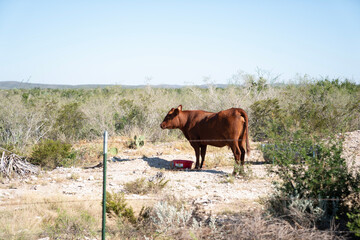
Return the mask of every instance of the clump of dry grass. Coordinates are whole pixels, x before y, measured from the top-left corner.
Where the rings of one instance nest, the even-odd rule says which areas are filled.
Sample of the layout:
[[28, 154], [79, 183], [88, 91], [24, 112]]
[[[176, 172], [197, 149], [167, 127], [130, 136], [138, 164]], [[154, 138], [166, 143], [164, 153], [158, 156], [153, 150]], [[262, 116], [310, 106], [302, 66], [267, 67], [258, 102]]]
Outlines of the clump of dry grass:
[[227, 235], [226, 239], [232, 240], [239, 239], [310, 239], [344, 239], [344, 237], [335, 235], [333, 231], [322, 231], [312, 228], [307, 228], [294, 226], [285, 220], [273, 218], [265, 217], [260, 214], [256, 214], [252, 216], [241, 217], [234, 223], [222, 226], [225, 229], [232, 234]]
[[131, 182], [125, 183], [124, 187], [127, 192], [131, 193], [144, 195], [145, 194], [152, 193], [156, 193], [160, 191], [166, 186], [169, 181], [170, 180], [165, 180], [165, 178], [161, 176], [162, 177], [157, 177], [158, 175], [154, 177], [149, 179], [143, 178], [136, 179], [136, 180]]
[[223, 176], [223, 179], [219, 182], [222, 183], [228, 183], [233, 184], [235, 180], [235, 179], [234, 175], [230, 174], [226, 174], [228, 175]]

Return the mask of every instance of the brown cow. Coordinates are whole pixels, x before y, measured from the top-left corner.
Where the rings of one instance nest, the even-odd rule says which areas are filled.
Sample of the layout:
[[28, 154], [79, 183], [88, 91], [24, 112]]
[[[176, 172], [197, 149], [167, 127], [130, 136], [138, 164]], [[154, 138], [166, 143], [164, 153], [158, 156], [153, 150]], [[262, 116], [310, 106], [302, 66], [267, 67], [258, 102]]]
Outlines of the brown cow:
[[195, 151], [196, 159], [196, 164], [195, 168], [199, 170], [199, 155], [201, 150], [201, 162], [200, 169], [202, 168], [205, 158], [207, 145], [219, 147], [229, 146], [233, 153], [237, 164], [241, 163], [242, 167], [244, 164], [245, 152], [250, 153], [248, 122], [248, 117], [246, 112], [240, 108], [232, 108], [216, 113], [208, 112], [200, 110], [182, 111], [182, 105], [180, 105], [176, 108], [172, 108], [166, 116], [160, 126], [163, 129], [180, 129], [188, 140]]

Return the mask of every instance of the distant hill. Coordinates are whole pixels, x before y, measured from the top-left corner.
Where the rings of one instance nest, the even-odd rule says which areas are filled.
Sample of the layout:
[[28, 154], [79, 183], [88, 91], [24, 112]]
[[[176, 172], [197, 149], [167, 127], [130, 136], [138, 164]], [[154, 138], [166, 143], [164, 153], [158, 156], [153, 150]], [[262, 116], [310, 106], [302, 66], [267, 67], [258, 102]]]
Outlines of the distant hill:
[[86, 88], [96, 88], [100, 87], [101, 88], [106, 87], [111, 85], [65, 85], [49, 84], [29, 83], [13, 81], [0, 81], [0, 89], [31, 89], [35, 88], [48, 89], [67, 89]]
[[[95, 84], [73, 85], [48, 84], [30, 83], [14, 81], [0, 81], [0, 89], [31, 89], [35, 88], [48, 89], [86, 89], [103, 88], [113, 86], [120, 86], [123, 88], [135, 89], [136, 88], [143, 88], [147, 86], [148, 85], [125, 85]], [[169, 88], [173, 89], [186, 87], [183, 85], [174, 85], [162, 84], [160, 85], [150, 85], [151, 87], [156, 88]], [[224, 88], [228, 85], [226, 84], [215, 84], [214, 87]], [[197, 87], [203, 88], [207, 88], [209, 86], [205, 85], [197, 85]]]

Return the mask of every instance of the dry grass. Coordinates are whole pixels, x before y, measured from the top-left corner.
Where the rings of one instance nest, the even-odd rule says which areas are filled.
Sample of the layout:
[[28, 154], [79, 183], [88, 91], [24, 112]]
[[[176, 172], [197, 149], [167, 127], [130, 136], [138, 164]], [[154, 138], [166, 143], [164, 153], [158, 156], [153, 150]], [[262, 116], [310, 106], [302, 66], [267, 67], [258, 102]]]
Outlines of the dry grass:
[[233, 155], [230, 150], [226, 147], [222, 148], [218, 148], [210, 146], [208, 146], [204, 164], [203, 167], [208, 168], [214, 168], [224, 166], [233, 166], [234, 162], [234, 158]]
[[[170, 209], [176, 218], [185, 219], [181, 227], [173, 223], [163, 228], [161, 234], [155, 230], [160, 227], [151, 221], [151, 216], [158, 216], [153, 210], [148, 220], [143, 220], [135, 225], [122, 221], [118, 218], [108, 218], [107, 225], [108, 239], [142, 239], [146, 236], [151, 239], [277, 239], [343, 239], [329, 231], [320, 231], [313, 228], [299, 228], [281, 219], [267, 217], [259, 210], [248, 209], [239, 213], [233, 210], [249, 203], [239, 202], [232, 206], [223, 206], [215, 216], [182, 201], [171, 196], [164, 200], [171, 202], [174, 207]], [[1, 206], [0, 212], [0, 239], [37, 239], [48, 236], [52, 239], [73, 239], [96, 238], [100, 237], [101, 221], [101, 205], [99, 201], [74, 201], [74, 197], [54, 196], [46, 198], [40, 198], [35, 195], [29, 195], [17, 200], [18, 205]], [[140, 209], [145, 205], [149, 206], [147, 201], [127, 200], [130, 206]], [[168, 214], [162, 214], [162, 222], [168, 222]], [[191, 217], [196, 217], [196, 222], [185, 220]], [[155, 206], [157, 202], [152, 202], [151, 206]], [[134, 212], [137, 216], [140, 210]]]
[[[78, 230], [86, 232], [91, 236], [95, 232], [101, 229], [101, 204], [97, 201], [88, 201], [76, 200], [62, 196], [54, 196], [42, 198], [34, 194], [21, 197], [16, 202], [12, 202], [8, 205], [4, 204], [1, 208], [0, 221], [0, 239], [37, 239], [41, 237], [50, 235], [55, 236], [63, 231], [71, 231], [72, 227], [77, 226]], [[80, 225], [84, 229], [78, 229]]]
[[135, 181], [125, 183], [124, 187], [127, 192], [135, 194], [139, 194], [144, 195], [150, 193], [157, 193], [163, 189], [167, 184], [169, 181], [162, 177], [158, 177], [160, 178], [155, 178], [150, 181], [149, 179], [143, 178], [136, 179]]
[[255, 214], [251, 216], [239, 216], [239, 219], [234, 222], [233, 224], [225, 225], [223, 229], [232, 233], [225, 238], [230, 240], [234, 239], [310, 239], [345, 239], [342, 237], [334, 235], [332, 231], [322, 231], [312, 228], [300, 228], [290, 225], [287, 221], [273, 218], [264, 217], [260, 214]]

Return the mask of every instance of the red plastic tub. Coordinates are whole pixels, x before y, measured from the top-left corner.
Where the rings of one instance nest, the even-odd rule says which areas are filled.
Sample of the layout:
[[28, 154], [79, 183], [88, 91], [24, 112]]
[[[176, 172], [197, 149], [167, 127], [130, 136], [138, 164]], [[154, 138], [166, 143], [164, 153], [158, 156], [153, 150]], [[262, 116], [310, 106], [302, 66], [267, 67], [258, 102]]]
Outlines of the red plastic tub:
[[186, 160], [174, 160], [172, 161], [173, 165], [173, 168], [178, 169], [191, 169], [193, 162], [194, 161]]

